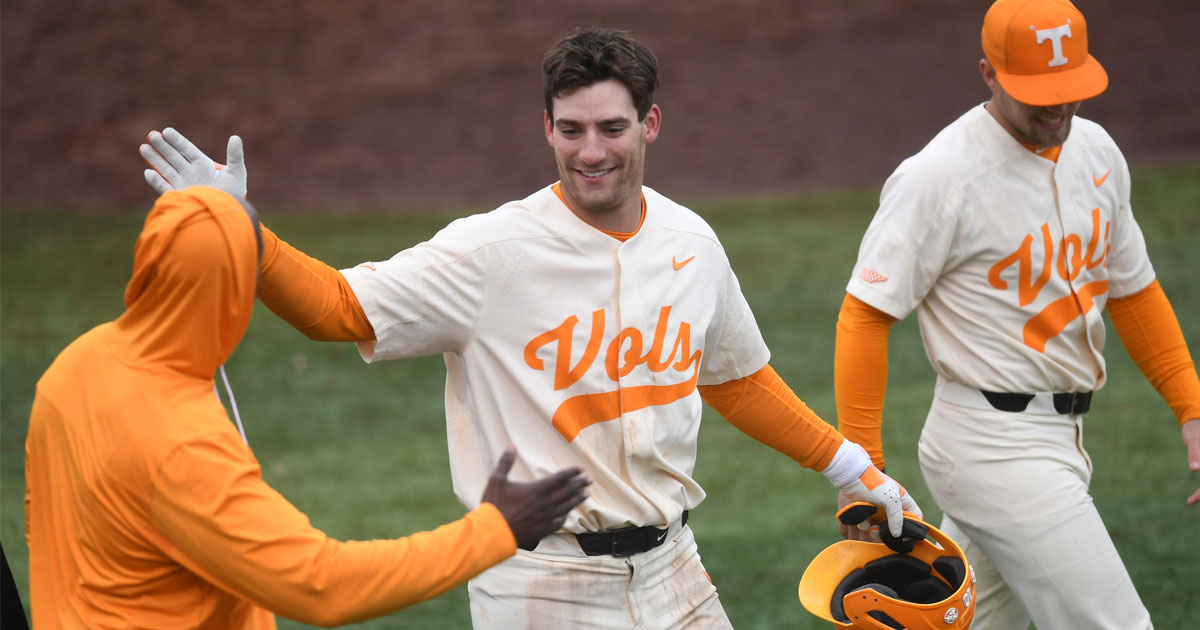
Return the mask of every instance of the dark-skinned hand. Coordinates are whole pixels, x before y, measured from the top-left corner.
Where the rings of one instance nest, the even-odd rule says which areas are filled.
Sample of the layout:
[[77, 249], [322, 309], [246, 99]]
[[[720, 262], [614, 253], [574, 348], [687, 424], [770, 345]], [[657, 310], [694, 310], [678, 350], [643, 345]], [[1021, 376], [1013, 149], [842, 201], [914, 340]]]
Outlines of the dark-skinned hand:
[[509, 481], [507, 477], [516, 458], [517, 452], [515, 446], [508, 446], [502, 455], [488, 482], [482, 497], [482, 502], [490, 503], [497, 507], [509, 525], [519, 548], [529, 551], [533, 550], [543, 537], [561, 528], [569, 511], [588, 497], [585, 487], [592, 482], [581, 474], [581, 469], [577, 467], [562, 470], [546, 477], [527, 483]]

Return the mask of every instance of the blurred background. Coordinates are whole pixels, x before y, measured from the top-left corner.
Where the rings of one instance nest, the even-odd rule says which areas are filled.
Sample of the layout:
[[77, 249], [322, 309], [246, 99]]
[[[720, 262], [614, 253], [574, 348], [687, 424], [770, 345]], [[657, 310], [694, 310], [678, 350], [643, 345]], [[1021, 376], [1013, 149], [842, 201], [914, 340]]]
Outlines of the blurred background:
[[[142, 178], [137, 147], [149, 130], [174, 126], [220, 162], [230, 133], [245, 139], [252, 198], [267, 224], [292, 244], [338, 268], [384, 258], [429, 236], [456, 216], [483, 211], [552, 183], [557, 174], [542, 132], [541, 60], [545, 50], [578, 25], [625, 27], [655, 51], [661, 64], [663, 131], [648, 153], [646, 184], [699, 211], [719, 233], [773, 355], [771, 363], [817, 413], [836, 423], [832, 391], [833, 331], [847, 276], [887, 175], [949, 122], [989, 95], [978, 74], [979, 32], [987, 0], [714, 0], [588, 3], [565, 0], [320, 1], [4, 0], [0, 5], [0, 538], [26, 604], [28, 563], [23, 531], [24, 438], [36, 381], [61, 349], [88, 328], [120, 315], [135, 239], [154, 195]], [[340, 540], [392, 537], [435, 527], [463, 514], [449, 484], [442, 395], [444, 372], [441, 356], [364, 366], [351, 345], [311, 343], [260, 306], [228, 369], [263, 476], [325, 531]], [[1200, 136], [1200, 10], [1192, 0], [1077, 0], [1089, 23], [1091, 51], [1110, 73], [1110, 88], [1079, 111], [1108, 128], [1133, 166], [1133, 202], [1163, 286], [1172, 300], [1194, 355], [1200, 349]], [[795, 587], [810, 558], [837, 539], [834, 494], [823, 478], [754, 442], [706, 409], [696, 476], [710, 494], [690, 522], [729, 615], [738, 629], [827, 628], [798, 605]], [[1159, 628], [1194, 626], [1196, 508], [1183, 505], [1200, 478], [1186, 472], [1178, 428], [1166, 406], [1131, 363], [1115, 334], [1108, 337], [1109, 382], [1088, 415], [1087, 443], [1095, 468], [1091, 492]], [[933, 523], [941, 516], [923, 484], [914, 454], [933, 381], [912, 316], [893, 327], [885, 441], [889, 472], [906, 484]], [[362, 628], [456, 628], [469, 626], [465, 588]], [[284, 630], [305, 627], [281, 618]]]
[[[542, 136], [541, 58], [545, 50], [576, 26], [594, 24], [626, 28], [655, 51], [661, 63], [664, 128], [648, 159], [648, 185], [681, 200], [880, 184], [888, 173], [953, 118], [988, 95], [977, 71], [984, 0], [741, 0], [579, 2], [567, 0], [316, 1], [4, 0], [0, 28], [1, 200], [6, 203], [67, 204], [80, 208], [108, 208], [150, 201], [136, 148], [149, 130], [173, 125], [220, 162], [231, 133], [245, 139], [254, 202], [278, 209], [406, 208], [476, 205], [484, 209], [524, 195], [554, 180], [553, 160]], [[1090, 49], [1111, 75], [1110, 89], [1079, 112], [1105, 125], [1134, 164], [1200, 156], [1200, 8], [1186, 0], [1079, 0], [1090, 27]]]

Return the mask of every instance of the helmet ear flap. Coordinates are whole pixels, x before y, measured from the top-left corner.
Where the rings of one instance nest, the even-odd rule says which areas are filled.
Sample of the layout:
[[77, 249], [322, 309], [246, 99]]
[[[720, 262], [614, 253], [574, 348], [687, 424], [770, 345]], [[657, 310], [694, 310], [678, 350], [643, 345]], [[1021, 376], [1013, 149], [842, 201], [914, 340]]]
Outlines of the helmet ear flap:
[[880, 583], [869, 583], [851, 590], [850, 593], [868, 589], [873, 589], [883, 595], [896, 599], [900, 599], [899, 594], [892, 588]]
[[894, 537], [886, 526], [880, 526], [880, 539], [890, 550], [900, 553], [911, 553], [918, 542], [924, 540], [928, 531], [925, 525], [906, 516], [903, 521], [901, 536]]
[[[882, 595], [895, 599], [901, 599], [897, 592], [893, 589], [885, 585], [878, 583], [868, 583], [851, 591], [848, 595], [861, 591], [869, 589], [873, 589]], [[878, 610], [867, 611], [867, 615], [886, 626], [900, 630], [904, 630], [904, 626], [899, 623], [883, 612]]]

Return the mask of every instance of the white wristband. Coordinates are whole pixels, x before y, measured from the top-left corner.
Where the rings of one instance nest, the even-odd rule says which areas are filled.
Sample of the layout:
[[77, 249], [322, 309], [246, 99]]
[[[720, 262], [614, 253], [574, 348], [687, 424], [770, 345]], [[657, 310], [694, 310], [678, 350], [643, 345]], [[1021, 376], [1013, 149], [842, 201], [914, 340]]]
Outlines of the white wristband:
[[828, 466], [821, 471], [834, 487], [840, 488], [860, 477], [871, 464], [870, 457], [862, 447], [848, 439], [844, 439]]

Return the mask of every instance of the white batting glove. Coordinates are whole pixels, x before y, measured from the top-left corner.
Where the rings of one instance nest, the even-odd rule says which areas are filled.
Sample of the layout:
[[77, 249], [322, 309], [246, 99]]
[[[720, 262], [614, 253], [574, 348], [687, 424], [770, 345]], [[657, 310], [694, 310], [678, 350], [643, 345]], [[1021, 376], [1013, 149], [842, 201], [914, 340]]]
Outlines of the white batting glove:
[[219, 188], [239, 199], [245, 199], [247, 192], [247, 173], [242, 142], [239, 136], [233, 135], [228, 139], [226, 165], [216, 163], [202, 152], [190, 141], [169, 126], [161, 132], [153, 131], [148, 135], [147, 144], [139, 145], [139, 153], [151, 168], [144, 171], [145, 181], [159, 194], [174, 189], [180, 189], [195, 185], [203, 185]]
[[[853, 501], [864, 501], [884, 508], [887, 515], [888, 527], [893, 536], [900, 537], [903, 523], [903, 513], [908, 513], [921, 519], [923, 514], [915, 501], [900, 484], [874, 466], [866, 452], [858, 445], [845, 439], [831, 462], [822, 472], [837, 489]], [[866, 530], [870, 525], [866, 520], [859, 524], [860, 529]]]

